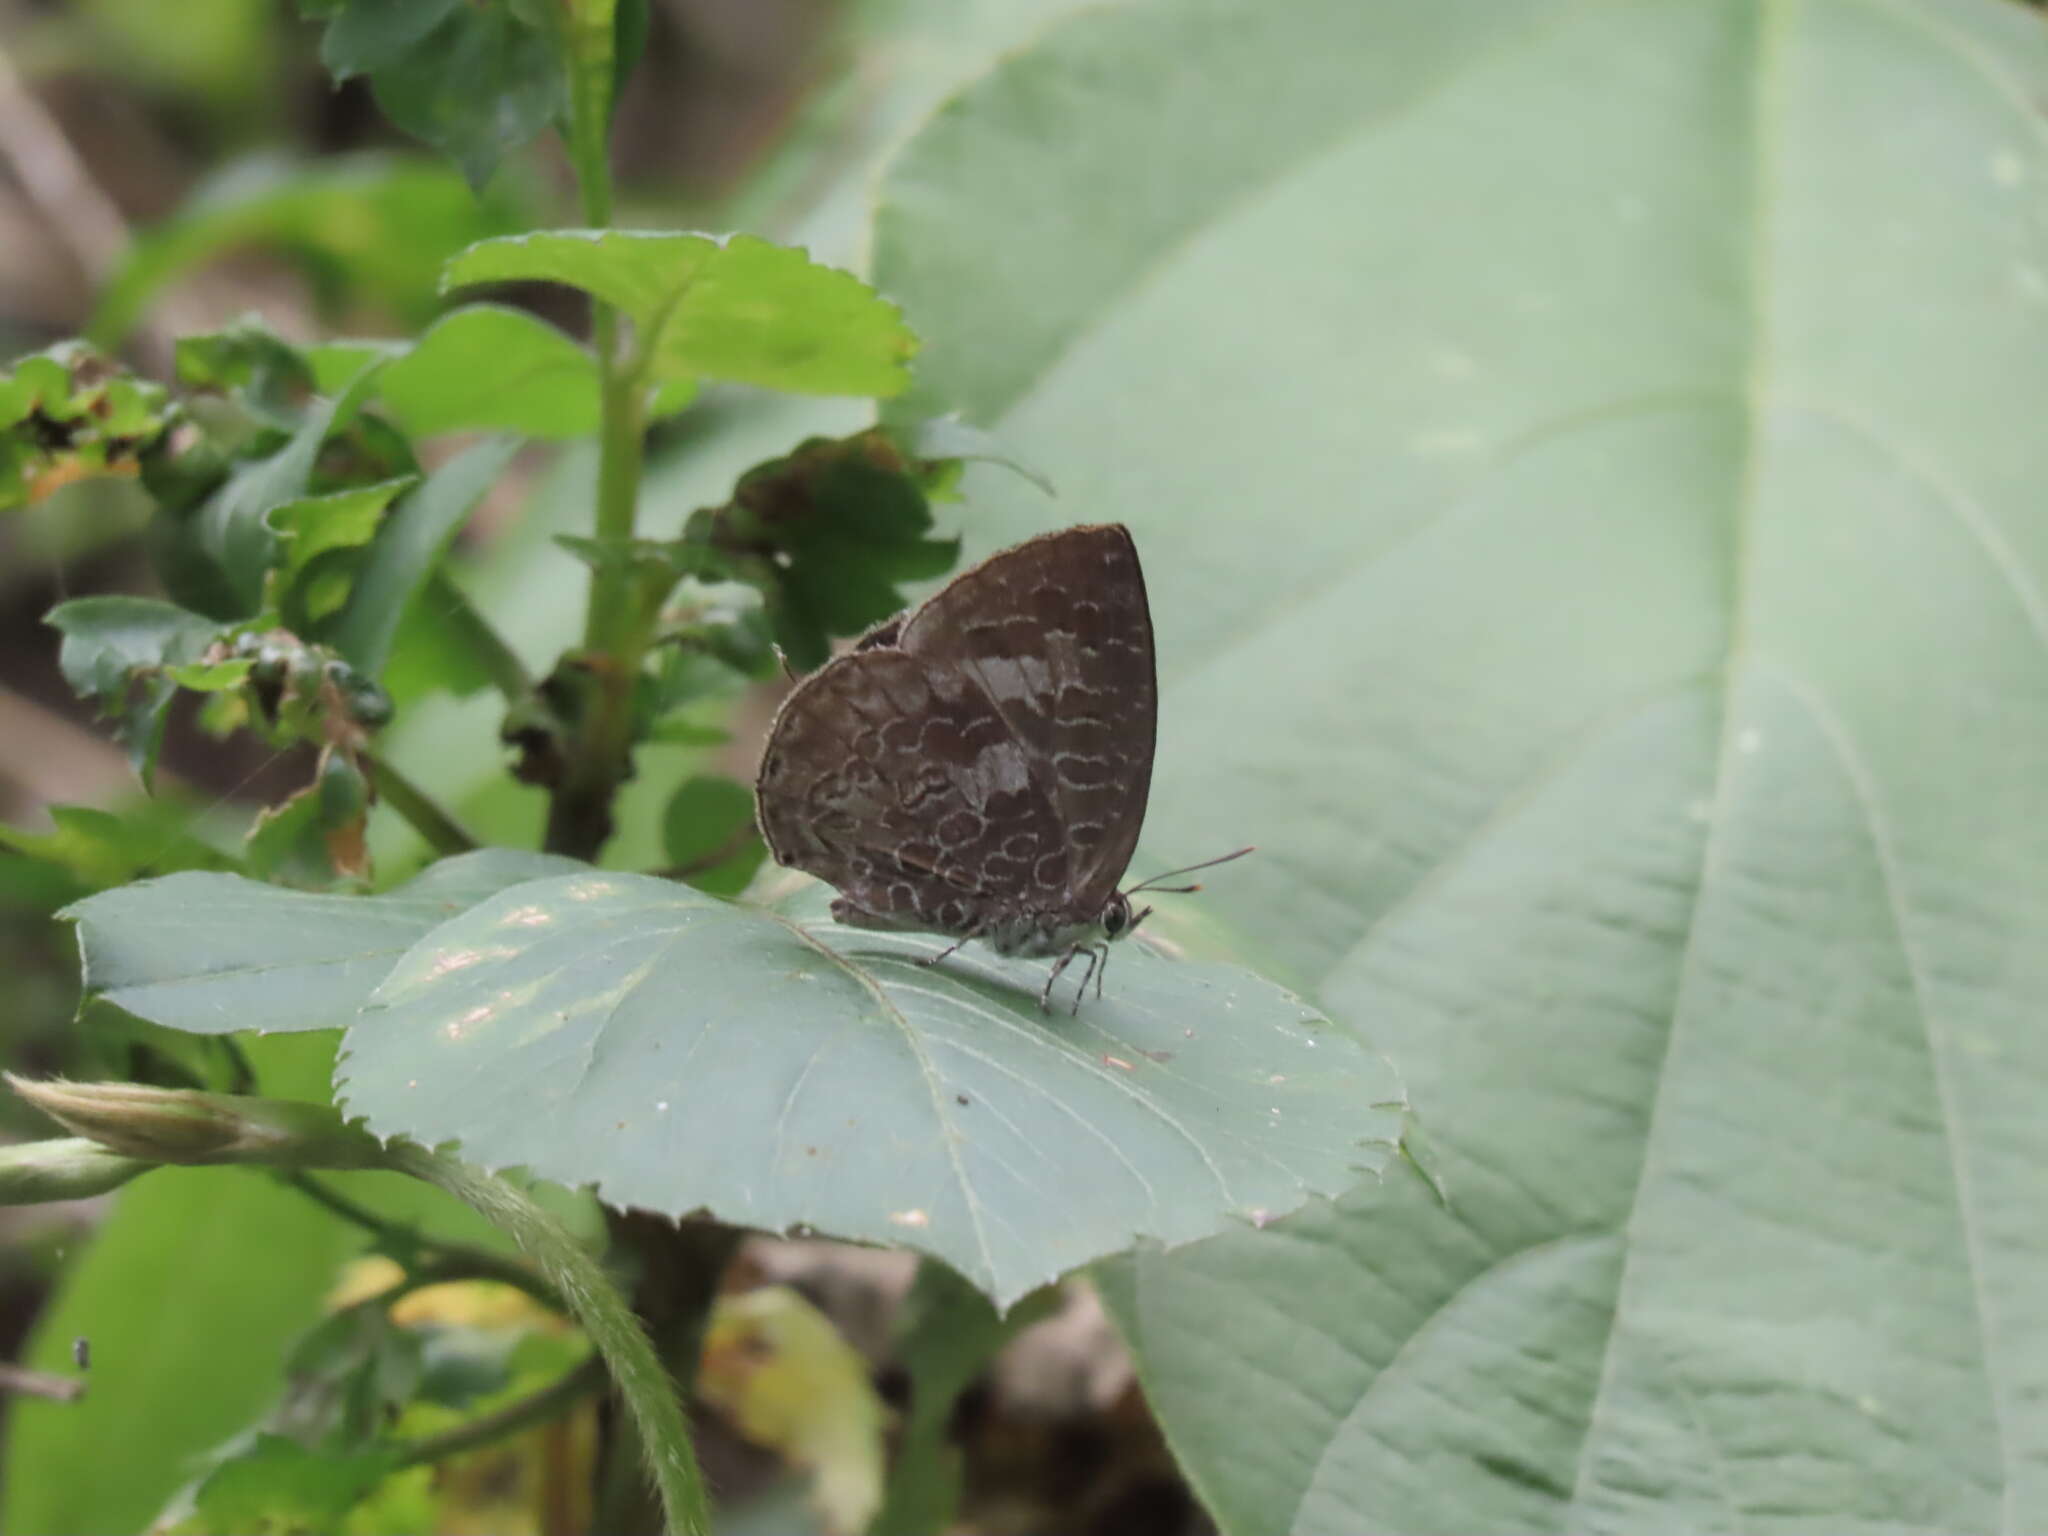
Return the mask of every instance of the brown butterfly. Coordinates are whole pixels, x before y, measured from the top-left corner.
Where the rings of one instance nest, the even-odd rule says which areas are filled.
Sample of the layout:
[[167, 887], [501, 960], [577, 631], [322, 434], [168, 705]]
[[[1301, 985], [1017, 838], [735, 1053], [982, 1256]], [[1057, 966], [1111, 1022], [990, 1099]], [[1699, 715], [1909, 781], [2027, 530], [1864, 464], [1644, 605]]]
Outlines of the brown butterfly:
[[1099, 995], [1107, 944], [1130, 932], [1152, 909], [1133, 910], [1131, 897], [1146, 889], [1194, 890], [1148, 883], [1118, 890], [1144, 821], [1154, 752], [1157, 695], [1152, 632], [1143, 577], [1131, 535], [1121, 524], [1067, 528], [1006, 549], [960, 575], [915, 611], [888, 621], [797, 686], [773, 723], [756, 787], [760, 825], [775, 859], [837, 886], [832, 917], [852, 927], [936, 932], [957, 940], [927, 965], [978, 938], [1005, 956], [1058, 956], [1039, 999], [1045, 1009], [1055, 980], [1079, 954], [1089, 956], [1074, 1008], [1093, 978]]

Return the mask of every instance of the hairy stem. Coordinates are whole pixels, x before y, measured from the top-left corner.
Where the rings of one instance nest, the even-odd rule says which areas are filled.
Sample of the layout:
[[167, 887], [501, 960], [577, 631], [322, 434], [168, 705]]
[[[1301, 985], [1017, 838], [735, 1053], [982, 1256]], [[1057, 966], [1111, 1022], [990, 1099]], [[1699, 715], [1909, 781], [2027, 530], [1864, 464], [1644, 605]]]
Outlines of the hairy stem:
[[654, 1350], [643, 1327], [595, 1259], [543, 1208], [509, 1183], [420, 1146], [400, 1140], [389, 1147], [389, 1166], [423, 1179], [464, 1201], [508, 1235], [555, 1287], [603, 1357], [637, 1432], [657, 1488], [668, 1528], [679, 1536], [705, 1536], [710, 1527], [707, 1501], [674, 1384]]

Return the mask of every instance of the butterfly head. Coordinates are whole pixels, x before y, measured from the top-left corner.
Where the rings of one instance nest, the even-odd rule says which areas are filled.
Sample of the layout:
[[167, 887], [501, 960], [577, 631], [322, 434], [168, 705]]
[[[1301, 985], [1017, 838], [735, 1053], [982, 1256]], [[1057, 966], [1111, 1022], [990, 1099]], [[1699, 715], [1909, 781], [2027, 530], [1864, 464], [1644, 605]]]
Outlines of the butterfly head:
[[1098, 919], [1104, 940], [1115, 941], [1123, 937], [1140, 924], [1154, 909], [1149, 906], [1134, 910], [1128, 893], [1116, 892], [1111, 897]]
[[1133, 930], [1156, 909], [1150, 906], [1134, 909], [1131, 897], [1148, 890], [1185, 894], [1202, 890], [1201, 883], [1194, 883], [1179, 887], [1162, 885], [1161, 881], [1234, 860], [1256, 850], [1248, 846], [1219, 857], [1153, 877], [1127, 890], [1114, 893], [1098, 919], [1104, 940], [1115, 941]]

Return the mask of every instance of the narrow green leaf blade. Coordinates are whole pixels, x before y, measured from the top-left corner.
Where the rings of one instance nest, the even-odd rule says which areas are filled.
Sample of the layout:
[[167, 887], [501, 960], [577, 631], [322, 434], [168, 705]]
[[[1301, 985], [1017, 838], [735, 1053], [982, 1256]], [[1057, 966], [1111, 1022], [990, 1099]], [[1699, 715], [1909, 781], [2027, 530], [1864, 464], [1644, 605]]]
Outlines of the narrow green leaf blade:
[[501, 475], [520, 445], [512, 438], [496, 438], [474, 444], [436, 469], [426, 480], [403, 499], [378, 530], [351, 589], [346, 606], [328, 636], [337, 649], [366, 677], [381, 678], [406, 609], [421, 590], [474, 507]]

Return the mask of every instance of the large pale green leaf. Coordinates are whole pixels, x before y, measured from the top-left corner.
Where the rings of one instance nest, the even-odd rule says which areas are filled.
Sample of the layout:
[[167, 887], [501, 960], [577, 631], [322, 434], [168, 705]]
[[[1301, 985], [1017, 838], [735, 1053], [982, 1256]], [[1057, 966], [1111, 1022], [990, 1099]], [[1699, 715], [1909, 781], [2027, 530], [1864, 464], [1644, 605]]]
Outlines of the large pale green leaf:
[[74, 904], [62, 913], [77, 923], [87, 992], [154, 1022], [197, 1033], [296, 1031], [344, 1026], [398, 957], [433, 927], [507, 886], [584, 866], [558, 856], [489, 848], [442, 861], [402, 887], [378, 896], [358, 897], [287, 890], [234, 875], [194, 871], [117, 887]]
[[1234, 967], [1171, 963], [1133, 943], [1118, 947], [1105, 991], [1072, 1014], [1037, 1007], [1046, 962], [1003, 962], [974, 946], [932, 970], [914, 964], [944, 940], [843, 929], [825, 920], [815, 887], [788, 918], [649, 877], [588, 872], [518, 885], [430, 932], [395, 966], [346, 1037], [338, 1088], [377, 1133], [462, 1143], [466, 1157], [596, 1189], [610, 1203], [679, 1215], [701, 1207], [732, 1223], [912, 1245], [941, 1257], [1005, 1305], [1066, 1270], [1147, 1237], [1181, 1243], [1238, 1222], [1261, 1222], [1372, 1174], [1400, 1135], [1399, 1083], [1377, 1055], [1280, 989]]
[[[1227, 1532], [2024, 1531], [2048, 1504], [2048, 1314], [2040, 1169], [2048, 1164], [2048, 664], [2048, 220], [2042, 219], [2048, 48], [2037, 13], [1993, 0], [1644, 0], [1640, 3], [1149, 0], [1075, 15], [960, 94], [896, 162], [880, 193], [875, 275], [928, 337], [919, 405], [958, 401], [1061, 488], [1060, 518], [1128, 518], [1147, 564], [1161, 653], [1162, 719], [1149, 848], [1263, 847], [1203, 899], [1258, 938], [1336, 1016], [1365, 1022], [1408, 1077], [1450, 1204], [1405, 1177], [1269, 1229], [1137, 1261], [1112, 1286], [1170, 1439]], [[1032, 493], [976, 472], [984, 548], [1048, 521]]]

